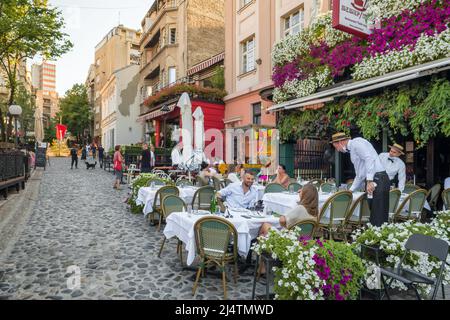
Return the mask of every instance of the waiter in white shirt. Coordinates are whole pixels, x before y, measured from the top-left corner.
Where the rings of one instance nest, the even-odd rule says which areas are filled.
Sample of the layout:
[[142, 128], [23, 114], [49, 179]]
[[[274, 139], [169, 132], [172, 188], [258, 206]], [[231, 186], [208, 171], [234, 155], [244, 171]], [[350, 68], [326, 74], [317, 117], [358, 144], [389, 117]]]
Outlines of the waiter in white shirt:
[[180, 142], [174, 147], [171, 153], [172, 166], [174, 167], [178, 167], [182, 162], [181, 150], [182, 148], [182, 142]]
[[371, 209], [370, 223], [375, 226], [379, 226], [388, 221], [390, 180], [380, 160], [376, 151], [373, 147], [370, 142], [362, 138], [358, 138], [352, 139], [344, 133], [337, 133], [332, 136], [331, 142], [337, 151], [345, 153], [349, 152], [353, 164], [355, 168], [356, 175], [350, 191], [353, 192], [359, 188], [366, 181], [366, 191], [369, 198], [372, 196], [373, 200], [369, 202]]
[[398, 188], [402, 193], [405, 187], [406, 179], [406, 168], [405, 164], [399, 157], [404, 154], [404, 150], [402, 146], [396, 143], [393, 144], [395, 145], [389, 146], [391, 152], [381, 153], [379, 156], [380, 160], [386, 171], [392, 184], [398, 184]]

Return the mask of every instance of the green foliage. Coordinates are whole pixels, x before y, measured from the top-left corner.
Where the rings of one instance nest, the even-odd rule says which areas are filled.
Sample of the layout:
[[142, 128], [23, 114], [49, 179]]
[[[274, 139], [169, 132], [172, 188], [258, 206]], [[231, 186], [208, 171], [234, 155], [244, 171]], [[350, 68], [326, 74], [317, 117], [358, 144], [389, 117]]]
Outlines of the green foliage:
[[324, 299], [331, 300], [356, 299], [361, 287], [361, 281], [366, 273], [362, 261], [353, 251], [350, 245], [333, 241], [309, 240], [301, 238], [301, 230], [297, 229], [292, 231], [284, 230], [280, 231], [270, 230], [268, 236], [259, 238], [259, 242], [254, 249], [259, 254], [265, 253], [281, 262], [281, 267], [275, 267], [274, 289], [277, 299], [286, 300], [298, 299], [303, 300], [319, 300]]
[[56, 126], [59, 122], [59, 118], [52, 118], [51, 120], [50, 118], [49, 125], [46, 127], [44, 127], [44, 142], [52, 143], [55, 138], [56, 140]]
[[224, 67], [222, 66], [217, 66], [214, 71], [214, 74], [211, 78], [211, 82], [214, 88], [222, 90], [224, 90], [225, 86], [225, 80], [224, 71]]
[[349, 133], [350, 129], [357, 128], [365, 138], [380, 140], [382, 131], [386, 130], [389, 136], [400, 134], [404, 136], [412, 134], [418, 148], [422, 147], [432, 138], [441, 133], [446, 136], [450, 136], [450, 114], [449, 110], [450, 100], [450, 81], [445, 78], [433, 77], [433, 78], [415, 82], [392, 89], [386, 89], [376, 95], [343, 99], [329, 103], [319, 110], [310, 110], [285, 112], [280, 118], [279, 128], [282, 140], [294, 140], [311, 136], [324, 138], [330, 136], [330, 132], [334, 130], [343, 131]]
[[76, 84], [65, 93], [65, 97], [61, 99], [60, 103], [61, 113], [63, 123], [67, 125], [69, 131], [75, 136], [76, 136], [80, 142], [85, 130], [89, 128], [92, 116], [92, 113], [87, 94], [87, 88], [82, 84]]
[[144, 206], [145, 205], [138, 205], [136, 204], [136, 200], [138, 196], [138, 193], [140, 188], [148, 186], [149, 181], [155, 179], [164, 181], [167, 185], [175, 185], [173, 181], [169, 179], [162, 179], [157, 176], [158, 175], [148, 173], [144, 173], [142, 174], [141, 174], [133, 181], [132, 186], [132, 192], [130, 198], [128, 199], [128, 203], [130, 207], [131, 212], [137, 214], [141, 214], [143, 210]]
[[[54, 60], [70, 50], [73, 45], [68, 39], [66, 34], [62, 31], [64, 27], [64, 22], [61, 12], [54, 8], [49, 8], [46, 0], [1, 0], [0, 5], [0, 67], [6, 75], [7, 86], [10, 91], [8, 105], [12, 104], [16, 98], [18, 81], [17, 78], [20, 64], [27, 58], [33, 59], [37, 54], [48, 60]], [[0, 109], [0, 125], [2, 129], [2, 140], [6, 138], [3, 114], [3, 110]]]

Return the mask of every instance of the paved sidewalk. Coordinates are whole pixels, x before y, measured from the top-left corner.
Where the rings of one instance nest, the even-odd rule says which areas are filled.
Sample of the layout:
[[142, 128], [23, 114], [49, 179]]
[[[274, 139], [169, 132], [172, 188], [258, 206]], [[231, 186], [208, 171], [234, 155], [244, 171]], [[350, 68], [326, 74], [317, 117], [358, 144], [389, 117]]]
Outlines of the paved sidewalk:
[[[162, 232], [157, 233], [154, 227], [149, 227], [142, 215], [131, 214], [124, 203], [128, 190], [125, 184], [120, 192], [112, 188], [114, 178], [112, 174], [98, 168], [87, 171], [83, 163], [79, 163], [79, 170], [70, 170], [70, 159], [52, 158], [51, 165], [43, 174], [39, 189], [36, 186], [36, 202], [20, 194], [15, 197], [14, 202], [21, 200], [30, 204], [29, 217], [24, 213], [17, 210], [14, 214], [19, 216], [17, 229], [20, 234], [6, 239], [0, 233], [0, 243], [8, 242], [9, 249], [0, 258], [0, 298], [7, 299], [193, 299], [192, 292], [194, 270], [183, 270], [176, 252], [176, 243], [174, 239], [167, 242], [161, 259], [156, 256], [162, 239]], [[220, 278], [211, 275], [202, 280], [197, 291], [196, 299], [223, 299], [223, 292]], [[240, 275], [237, 286], [233, 284], [232, 280], [228, 280], [228, 294], [230, 299], [250, 299], [253, 278], [249, 269], [244, 275]], [[75, 273], [67, 273], [70, 266], [80, 269], [81, 277], [81, 285], [79, 289], [68, 289], [74, 283]], [[264, 292], [264, 287], [258, 283], [258, 292]]]

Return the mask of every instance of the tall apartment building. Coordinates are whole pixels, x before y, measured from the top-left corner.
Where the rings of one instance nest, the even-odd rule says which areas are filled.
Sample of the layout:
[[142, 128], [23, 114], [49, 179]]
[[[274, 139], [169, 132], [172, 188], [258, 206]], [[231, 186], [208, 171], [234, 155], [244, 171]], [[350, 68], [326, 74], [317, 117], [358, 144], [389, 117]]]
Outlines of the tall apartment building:
[[[192, 0], [188, 1], [176, 0], [161, 0], [154, 2], [141, 23], [143, 31], [140, 45], [141, 57], [140, 85], [142, 103], [147, 97], [156, 93], [162, 88], [177, 82], [190, 82], [188, 78], [188, 70], [199, 63], [222, 53], [225, 45], [224, 22], [224, 0]], [[143, 106], [141, 112], [147, 111]]]
[[[332, 1], [304, 0], [231, 0], [226, 2], [225, 17], [225, 88], [228, 94], [224, 99], [225, 103], [225, 117], [224, 121], [227, 129], [232, 128], [254, 131], [254, 136], [259, 136], [260, 132], [268, 131], [276, 125], [276, 117], [266, 110], [273, 104], [265, 96], [270, 93], [273, 86], [271, 78], [273, 67], [271, 57], [271, 52], [274, 44], [287, 35], [297, 33], [310, 23], [312, 16], [330, 10]], [[252, 157], [248, 143], [244, 147], [246, 158]], [[238, 149], [238, 139], [232, 141], [226, 141], [226, 144], [233, 144], [234, 151]]]
[[94, 140], [100, 143], [102, 135], [102, 130], [101, 126], [102, 118], [102, 106], [101, 91], [113, 74], [116, 71], [130, 65], [139, 65], [140, 59], [139, 47], [141, 32], [119, 25], [110, 31], [95, 48], [95, 61], [93, 73], [94, 77], [93, 89], [94, 109]]
[[56, 91], [56, 65], [46, 61], [44, 61], [40, 64], [33, 64], [32, 67], [31, 74], [32, 84], [35, 90], [36, 100], [36, 107], [42, 110], [44, 125], [47, 126], [51, 118], [54, 118], [59, 111], [59, 97]]

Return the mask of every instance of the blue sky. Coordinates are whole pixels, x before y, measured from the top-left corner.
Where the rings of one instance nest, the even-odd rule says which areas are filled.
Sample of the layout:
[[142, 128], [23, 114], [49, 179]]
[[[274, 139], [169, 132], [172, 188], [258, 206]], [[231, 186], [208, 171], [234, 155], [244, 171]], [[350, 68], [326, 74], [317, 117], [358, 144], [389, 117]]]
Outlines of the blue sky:
[[107, 33], [111, 29], [119, 24], [119, 13], [120, 15], [120, 23], [127, 27], [139, 29], [141, 21], [150, 7], [154, 0], [48, 0], [51, 5], [57, 7], [62, 11], [66, 24], [66, 28], [65, 32], [69, 34], [70, 38], [74, 45], [73, 50], [63, 56], [56, 62], [57, 68], [57, 91], [62, 96], [74, 83], [84, 83], [85, 81], [90, 64], [94, 62], [94, 53], [95, 47]]

